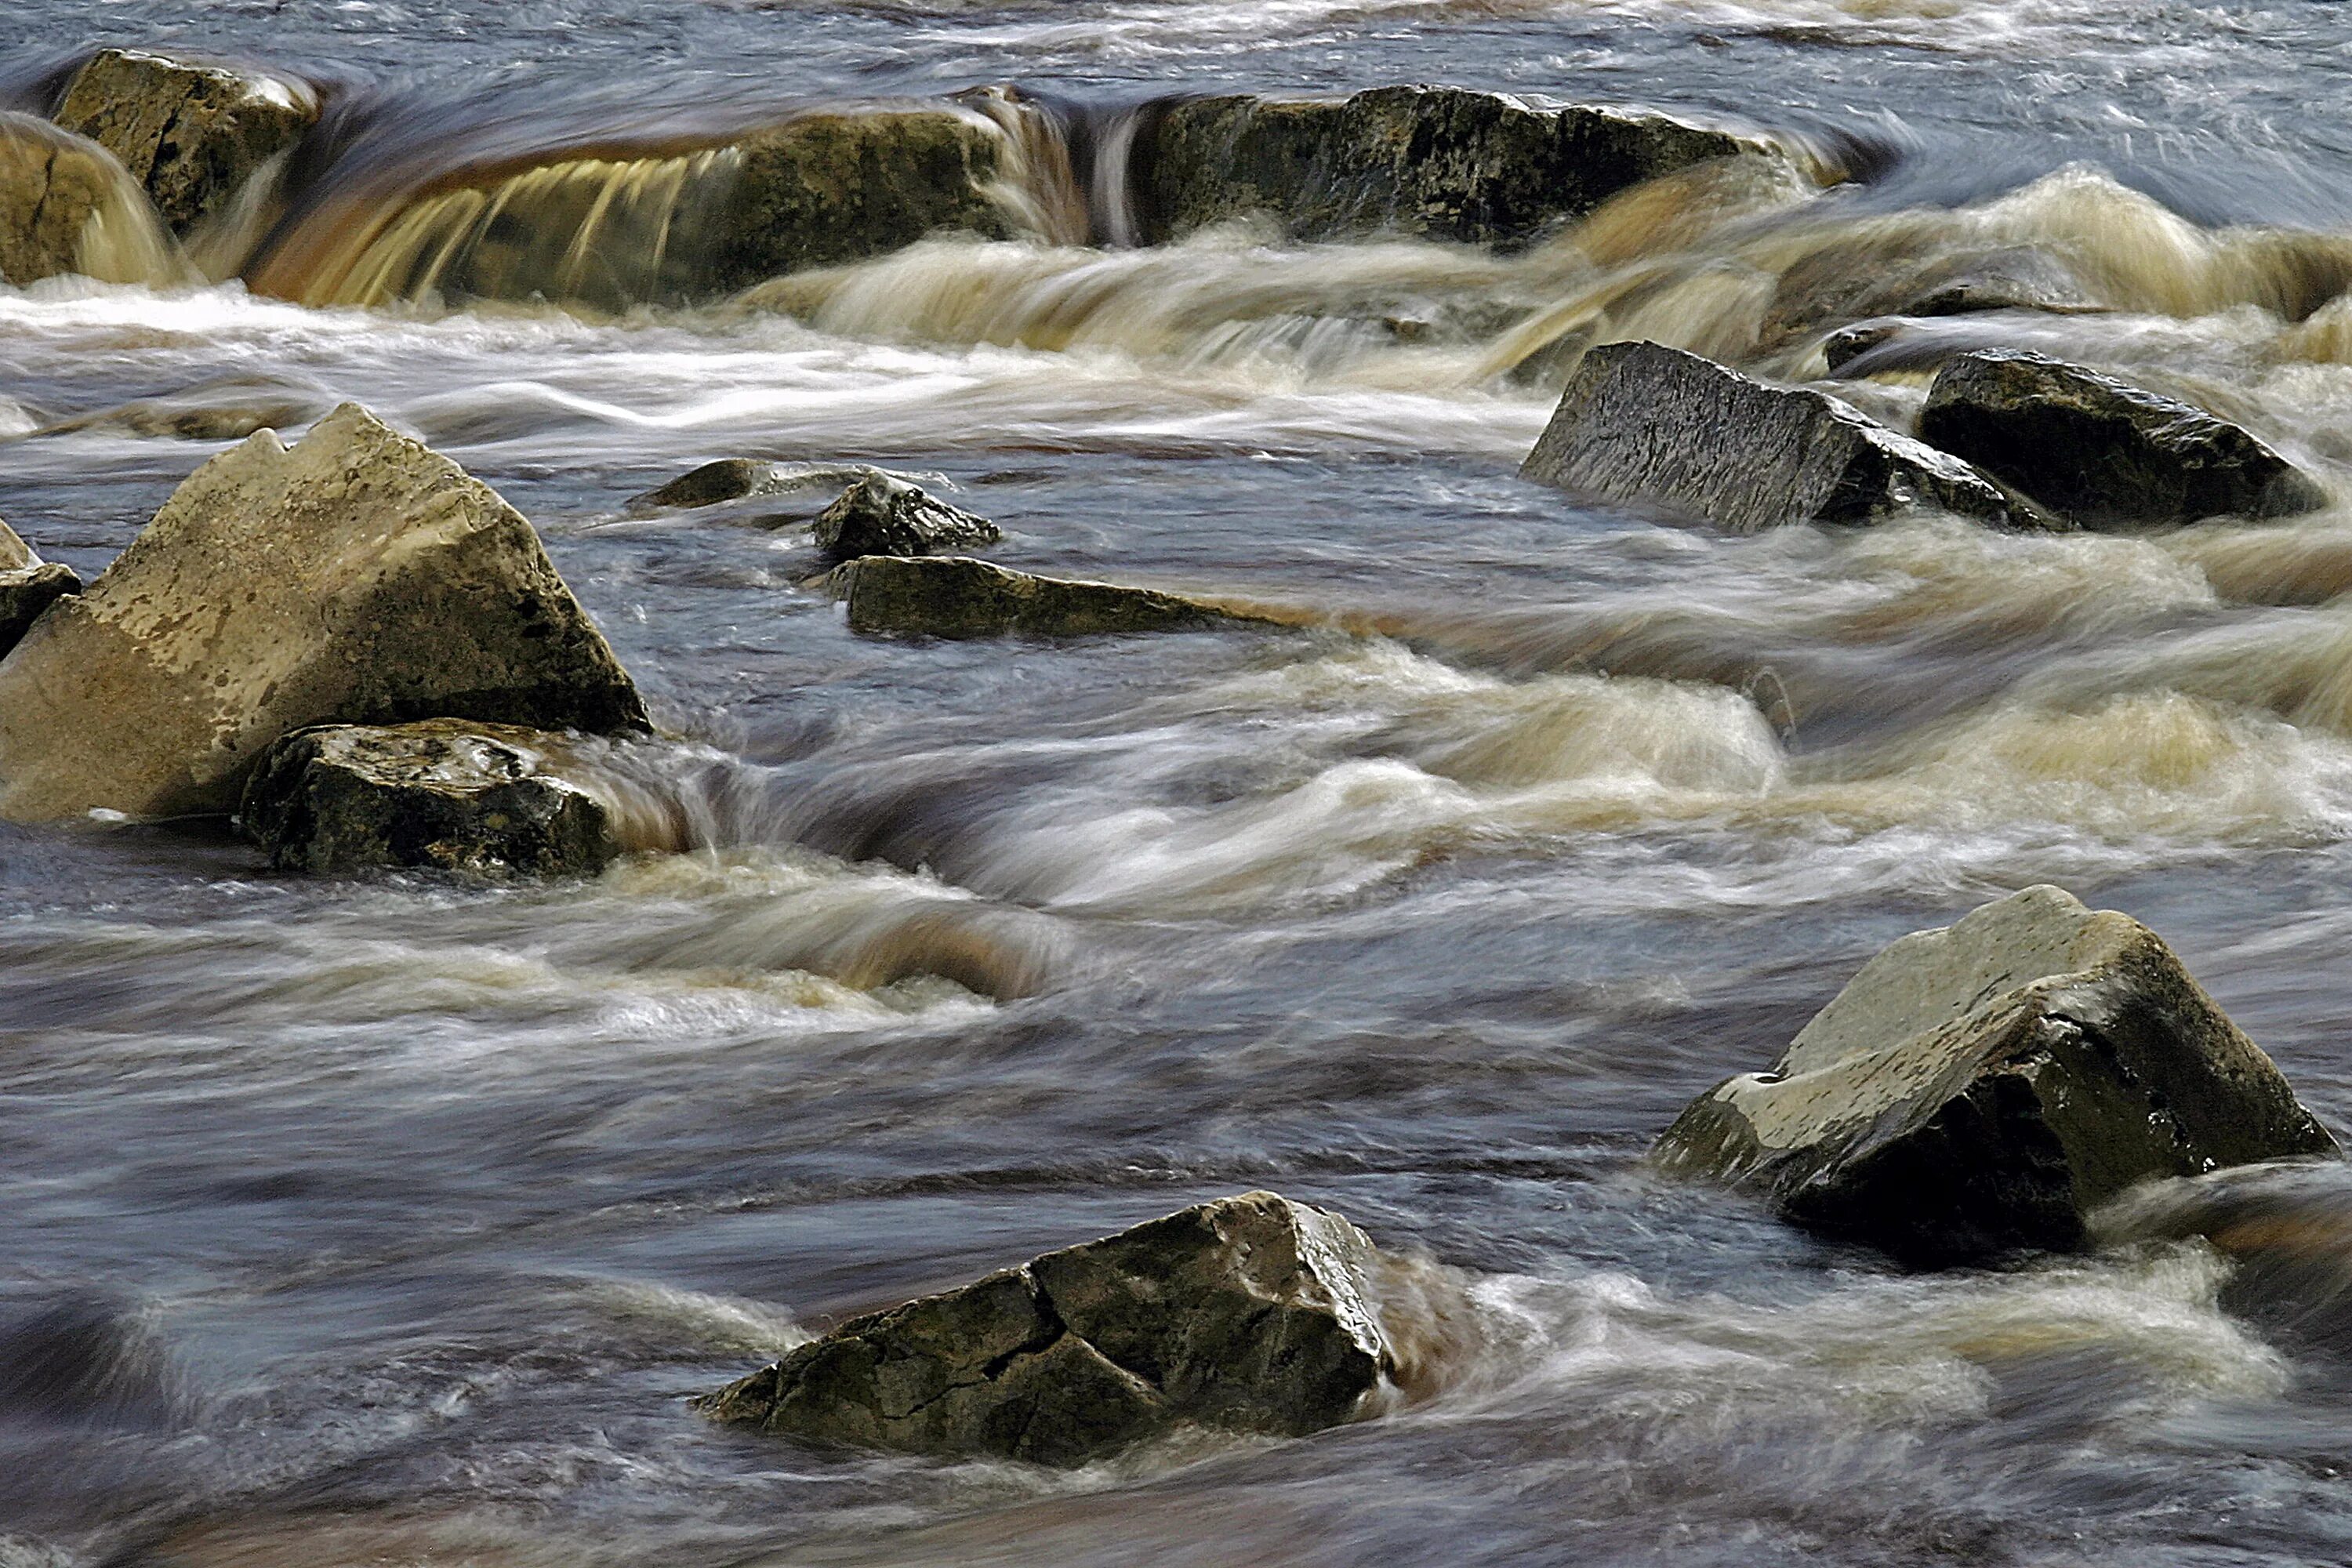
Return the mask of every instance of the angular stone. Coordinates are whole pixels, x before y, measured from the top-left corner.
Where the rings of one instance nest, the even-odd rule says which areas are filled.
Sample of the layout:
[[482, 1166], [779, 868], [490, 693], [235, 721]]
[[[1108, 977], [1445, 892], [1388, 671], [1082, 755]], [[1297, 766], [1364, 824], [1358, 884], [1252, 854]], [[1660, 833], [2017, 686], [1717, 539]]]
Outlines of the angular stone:
[[2090, 910], [2060, 889], [2042, 885], [1980, 908], [1951, 927], [1911, 934], [1875, 956], [1799, 1035], [1771, 1070], [1732, 1078], [1693, 1102], [1660, 1140], [1654, 1157], [1668, 1169], [1713, 1176], [1763, 1194], [1790, 1219], [1825, 1234], [1875, 1245], [1913, 1264], [1955, 1263], [2021, 1247], [2073, 1248], [2084, 1244], [2090, 1212], [2137, 1183], [2288, 1156], [2336, 1153], [2336, 1142], [2298, 1102], [2273, 1062], [2219, 1009], [2155, 933], [2120, 912]]
[[830, 1443], [954, 1457], [992, 1456], [1072, 1467], [1184, 1426], [1294, 1437], [1356, 1418], [1394, 1368], [1395, 1357], [1368, 1293], [1378, 1254], [1365, 1235], [1336, 1215], [1260, 1191], [1187, 1209], [1105, 1239], [1054, 1253], [955, 1290], [856, 1319], [699, 1403], [715, 1418]]
[[0, 659], [5, 658], [48, 605], [60, 596], [80, 591], [79, 575], [64, 565], [45, 563], [5, 521], [0, 521]]
[[1919, 416], [1920, 437], [1978, 466], [2081, 527], [2105, 530], [2185, 523], [2215, 515], [2273, 518], [2324, 506], [2326, 494], [2315, 481], [2245, 429], [2186, 403], [2038, 353], [1990, 349], [1955, 359], [1939, 371]]
[[568, 751], [565, 737], [529, 729], [443, 719], [394, 726], [326, 726], [294, 731], [271, 746], [246, 785], [239, 814], [246, 836], [268, 852], [276, 868], [329, 874], [375, 867], [427, 868], [479, 873], [594, 874], [623, 852], [608, 805], [590, 787], [562, 775]]
[[1005, 211], [987, 187], [1003, 175], [1004, 137], [1001, 130], [980, 114], [946, 107], [905, 107], [809, 113], [736, 143], [740, 162], [731, 188], [714, 221], [713, 283], [731, 290], [805, 268], [850, 262], [896, 250], [939, 231], [962, 231], [1003, 239], [1014, 231]]
[[307, 84], [135, 50], [107, 48], [95, 55], [72, 77], [55, 118], [59, 125], [107, 147], [142, 187], [171, 230], [184, 237], [198, 223], [220, 211], [262, 164], [299, 142], [318, 118], [319, 101]]
[[1550, 422], [1521, 468], [1522, 477], [1604, 502], [1658, 509], [1744, 533], [1799, 522], [1868, 523], [1918, 508], [1936, 508], [2000, 526], [2027, 526], [2038, 521], [1967, 464], [1885, 427], [1838, 399], [1810, 390], [1769, 386], [1696, 355], [1650, 342], [1605, 344], [1590, 351], [1570, 378]]
[[1766, 140], [1642, 111], [1585, 106], [1539, 107], [1506, 95], [1441, 87], [1391, 85], [1339, 100], [1218, 96], [1175, 101], [1160, 110], [1135, 153], [1134, 184], [1146, 243], [1160, 242], [1252, 212], [1271, 215], [1293, 238], [1316, 240], [1385, 230], [1479, 244], [1523, 244], [1559, 222], [1582, 215], [1621, 190], [1706, 160], [1744, 154], [1786, 158]]
[[869, 555], [920, 556], [945, 550], [999, 542], [1003, 535], [995, 523], [933, 498], [920, 487], [876, 470], [860, 478], [818, 517], [813, 528], [817, 547], [837, 561]]
[[1189, 629], [1247, 619], [1181, 596], [1137, 587], [1036, 576], [968, 557], [908, 557], [876, 555], [853, 560], [832, 573], [832, 588], [847, 602], [847, 621], [853, 631], [923, 635], [946, 638], [971, 638], [1016, 634], [1053, 637]]
[[485, 484], [352, 405], [343, 405], [289, 451], [268, 430], [210, 460], [175, 491], [153, 521], [87, 592], [52, 606], [0, 668], [0, 816], [25, 822], [105, 809], [144, 817], [233, 811], [250, 767], [282, 733], [320, 723], [386, 723], [438, 716], [601, 732], [646, 727], [636, 689], [548, 559], [530, 524]]
[[145, 281], [167, 253], [168, 243], [146, 202], [117, 161], [102, 147], [30, 115], [0, 111], [0, 280], [21, 287], [49, 277], [78, 272], [116, 282]]

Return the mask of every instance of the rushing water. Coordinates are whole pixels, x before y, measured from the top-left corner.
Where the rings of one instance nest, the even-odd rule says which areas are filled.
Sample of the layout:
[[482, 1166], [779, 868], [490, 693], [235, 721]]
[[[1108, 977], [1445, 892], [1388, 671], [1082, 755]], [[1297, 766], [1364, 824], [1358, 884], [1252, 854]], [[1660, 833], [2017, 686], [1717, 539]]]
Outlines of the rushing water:
[[[0, 15], [0, 96], [23, 103], [89, 45], [163, 44], [262, 58], [326, 88], [340, 163], [285, 173], [284, 203], [194, 262], [253, 282], [0, 288], [0, 512], [50, 556], [95, 572], [226, 438], [357, 398], [457, 458], [522, 507], [685, 747], [647, 784], [698, 847], [626, 862], [587, 887], [286, 879], [206, 827], [0, 829], [0, 1563], [2312, 1563], [2352, 1560], [2352, 1350], [2341, 1180], [2221, 1201], [2285, 1205], [2303, 1264], [2237, 1267], [2158, 1221], [2103, 1254], [2004, 1271], [1916, 1278], [1805, 1239], [1741, 1201], [1654, 1180], [1637, 1156], [1685, 1100], [1726, 1072], [1761, 1065], [1877, 946], [2011, 888], [2053, 879], [2155, 925], [2338, 1131], [2351, 1126], [2352, 512], [2144, 537], [2009, 537], [1943, 521], [1734, 539], [1580, 509], [1513, 476], [1547, 413], [1559, 342], [1648, 335], [1798, 377], [1902, 267], [2022, 247], [2062, 259], [2107, 311], [1927, 322], [1919, 336], [2036, 343], [2193, 393], [2352, 486], [2352, 16], [2327, 4], [1915, 0], [966, 3], [18, 0]], [[1634, 194], [1559, 242], [1507, 257], [1400, 240], [1295, 247], [1243, 226], [1149, 250], [1116, 249], [1116, 183], [1072, 165], [1029, 241], [950, 241], [714, 300], [665, 300], [651, 263], [570, 308], [358, 283], [352, 225], [399, 217], [446, 240], [451, 169], [529, 170], [530, 209], [574, 221], [609, 190], [604, 253], [637, 261], [709, 169], [715, 135], [819, 100], [1016, 83], [1115, 149], [1120, 108], [1176, 89], [1363, 86], [1421, 79], [1732, 114], [1861, 177], [1828, 191], [1735, 170]], [[1468, 1289], [1473, 1320], [1433, 1328], [1433, 1394], [1397, 1416], [1292, 1444], [1199, 1441], [1075, 1473], [825, 1456], [706, 1425], [682, 1404], [833, 1319], [1205, 1198], [1260, 1184], [1333, 1206]], [[630, 494], [717, 455], [887, 462], [1005, 525], [1007, 563], [1195, 588], [1293, 611], [1308, 627], [1040, 646], [908, 644], [851, 637], [773, 503], [635, 519]], [[1926, 383], [1899, 366], [1851, 393], [1899, 419]]]

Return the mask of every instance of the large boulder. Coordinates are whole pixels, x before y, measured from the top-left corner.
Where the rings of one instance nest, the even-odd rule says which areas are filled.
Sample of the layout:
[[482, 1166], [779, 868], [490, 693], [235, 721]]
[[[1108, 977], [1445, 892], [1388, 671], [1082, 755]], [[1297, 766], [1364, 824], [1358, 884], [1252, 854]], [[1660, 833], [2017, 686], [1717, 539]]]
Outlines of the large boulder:
[[21, 287], [49, 277], [75, 273], [121, 283], [162, 280], [172, 273], [178, 258], [142, 192], [107, 149], [33, 116], [0, 110], [0, 281]]
[[143, 188], [172, 231], [183, 235], [221, 210], [262, 165], [300, 141], [319, 116], [317, 97], [307, 85], [263, 74], [130, 49], [107, 48], [95, 55], [71, 78], [55, 118], [59, 126], [105, 145]]
[[2091, 1212], [2137, 1183], [2289, 1156], [2336, 1153], [2336, 1142], [2301, 1105], [2269, 1058], [2229, 1020], [2156, 934], [2120, 912], [2091, 910], [2060, 889], [2042, 885], [1980, 908], [1951, 927], [1911, 934], [1875, 956], [1798, 1036], [1770, 1071], [1736, 1076], [1695, 1100], [1659, 1141], [1654, 1157], [1669, 1169], [1714, 1176], [1765, 1194], [1790, 1219], [1831, 1236], [1867, 1242], [1918, 1265], [1958, 1262], [2021, 1247], [2073, 1248], [2085, 1242]]
[[868, 555], [915, 556], [1000, 542], [1003, 534], [994, 523], [934, 498], [918, 485], [873, 469], [858, 479], [816, 519], [812, 533], [819, 549], [838, 561]]
[[294, 731], [270, 747], [245, 787], [238, 816], [247, 837], [268, 852], [276, 868], [325, 874], [383, 867], [485, 873], [593, 874], [623, 852], [610, 805], [584, 783], [563, 775], [570, 745], [563, 736], [521, 728], [445, 719], [393, 726], [326, 726]]
[[1096, 1242], [1057, 1251], [959, 1289], [854, 1320], [700, 1403], [713, 1417], [824, 1442], [944, 1456], [994, 1456], [1057, 1466], [1076, 1466], [1182, 1426], [1297, 1436], [1363, 1415], [1395, 1360], [1369, 1294], [1378, 1255], [1368, 1237], [1337, 1215], [1261, 1192], [1195, 1206]]
[[847, 622], [854, 631], [967, 638], [1011, 635], [1064, 637], [1200, 628], [1232, 620], [1248, 620], [1199, 601], [1144, 588], [1032, 575], [967, 557], [911, 557], [875, 555], [850, 561], [830, 574], [833, 591], [846, 601]]
[[58, 597], [80, 591], [79, 576], [67, 566], [45, 563], [5, 521], [0, 521], [0, 659], [21, 640], [35, 620]]
[[250, 768], [281, 734], [313, 724], [398, 722], [439, 716], [595, 732], [643, 729], [646, 714], [635, 687], [550, 562], [530, 525], [490, 489], [354, 405], [342, 405], [290, 450], [266, 430], [209, 461], [175, 491], [152, 521], [86, 593], [56, 604], [0, 666], [0, 816], [23, 822], [104, 809], [143, 817], [231, 812]]
[[1486, 245], [1526, 242], [1557, 223], [1580, 216], [1622, 189], [1706, 160], [1743, 154], [1784, 158], [1779, 147], [1761, 139], [1648, 112], [1591, 106], [1543, 107], [1501, 94], [1424, 86], [1391, 86], [1337, 99], [1274, 99], [1233, 95], [1178, 100], [1162, 108], [1136, 147], [1133, 181], [1145, 242], [1156, 244], [1241, 215], [1268, 214], [1295, 238], [1316, 240], [1385, 230]]
[[1919, 508], [1937, 509], [2004, 527], [2042, 521], [1965, 462], [1885, 427], [1837, 399], [1811, 390], [1769, 386], [1699, 356], [1649, 342], [1604, 344], [1587, 353], [1569, 382], [1549, 423], [1521, 468], [1523, 477], [1591, 499], [1703, 520], [1740, 533], [1801, 522], [1869, 523]]
[[1919, 416], [1920, 437], [1979, 467], [2081, 527], [2100, 530], [2184, 523], [2216, 515], [2272, 518], [2324, 506], [2327, 497], [2315, 482], [2248, 431], [2195, 406], [2043, 355], [2020, 350], [1988, 350], [1954, 359], [1938, 373]]

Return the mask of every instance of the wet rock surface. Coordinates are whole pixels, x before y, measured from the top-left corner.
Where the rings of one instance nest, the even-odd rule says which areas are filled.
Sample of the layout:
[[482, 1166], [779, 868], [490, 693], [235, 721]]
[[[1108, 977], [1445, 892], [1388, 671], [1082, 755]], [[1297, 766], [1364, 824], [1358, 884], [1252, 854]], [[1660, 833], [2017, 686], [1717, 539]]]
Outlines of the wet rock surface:
[[775, 492], [785, 487], [776, 464], [756, 459], [737, 458], [718, 459], [700, 466], [660, 486], [631, 498], [627, 505], [634, 511], [695, 509]]
[[1394, 1357], [1368, 1293], [1378, 1255], [1368, 1237], [1337, 1215], [1261, 1192], [1192, 1207], [1104, 1239], [1053, 1253], [959, 1289], [856, 1319], [699, 1403], [715, 1418], [828, 1443], [944, 1456], [993, 1456], [1063, 1467], [1083, 1463], [1186, 1425], [1276, 1436], [1298, 1436], [1358, 1417], [1392, 1367]]
[[1969, 460], [2081, 527], [2101, 530], [2177, 524], [2217, 515], [2273, 517], [2315, 510], [2327, 499], [2315, 482], [2245, 429], [2186, 403], [2030, 351], [1990, 350], [1955, 359], [1939, 372], [1918, 417], [1921, 438]]
[[62, 127], [104, 145], [144, 188], [166, 224], [181, 236], [222, 210], [263, 164], [298, 143], [318, 118], [319, 105], [309, 86], [264, 74], [134, 50], [110, 48], [100, 50], [72, 77], [55, 118]]
[[46, 614], [0, 668], [0, 814], [16, 820], [50, 819], [100, 808], [149, 817], [232, 811], [250, 768], [280, 734], [314, 724], [395, 722], [437, 716], [601, 732], [644, 727], [644, 707], [632, 683], [552, 566], [528, 521], [454, 463], [345, 404], [289, 450], [268, 431], [214, 458], [181, 485], [146, 529], [90, 588]]
[[85, 240], [90, 221], [105, 205], [123, 174], [104, 149], [30, 115], [0, 111], [0, 280], [21, 287], [52, 276], [86, 270]]
[[2335, 1141], [2298, 1102], [2275, 1066], [2208, 997], [2158, 936], [2122, 913], [2091, 910], [2060, 889], [2042, 885], [1980, 908], [1951, 927], [1911, 934], [1875, 956], [1799, 1035], [1770, 1071], [1733, 1077], [1694, 1102], [1660, 1140], [1654, 1155], [1664, 1168], [1722, 1179], [1765, 1194], [1786, 1217], [1821, 1232], [1876, 1246], [1916, 1265], [1955, 1263], [2021, 1247], [2075, 1248], [2088, 1239], [2090, 1214], [2136, 1184], [2289, 1156], [2336, 1153]]
[[1033, 575], [968, 557], [909, 557], [874, 555], [850, 561], [832, 574], [832, 588], [846, 602], [848, 624], [855, 631], [965, 638], [1013, 635], [1053, 637], [1192, 629], [1244, 619], [1192, 599], [1144, 588]]
[[1652, 342], [1625, 342], [1593, 348], [1572, 374], [1550, 421], [1521, 468], [1522, 477], [1597, 500], [1666, 511], [1743, 532], [1801, 522], [1867, 523], [1921, 508], [1937, 508], [1995, 525], [2028, 526], [2037, 520], [1968, 464], [1884, 426], [1843, 402], [1814, 391], [1767, 385], [1704, 358]]
[[80, 591], [79, 575], [67, 566], [44, 563], [5, 521], [0, 521], [0, 659], [5, 658], [48, 605], [62, 595]]
[[912, 556], [998, 542], [1003, 535], [995, 523], [940, 500], [919, 486], [876, 470], [860, 478], [816, 519], [813, 533], [818, 548], [837, 561], [869, 555]]
[[375, 867], [426, 868], [487, 874], [593, 874], [623, 852], [609, 808], [592, 790], [563, 775], [565, 737], [531, 730], [446, 719], [394, 726], [330, 726], [296, 731], [273, 745], [247, 784], [239, 813], [243, 829], [279, 869], [327, 874]]
[[1313, 240], [1385, 230], [1481, 244], [1521, 243], [1633, 184], [1710, 159], [1749, 153], [1781, 158], [1779, 149], [1760, 139], [1637, 110], [1584, 106], [1541, 108], [1504, 95], [1442, 87], [1392, 86], [1328, 100], [1218, 96], [1177, 102], [1165, 109], [1137, 151], [1137, 190], [1147, 244], [1176, 238], [1202, 226], [1253, 213], [1271, 215], [1293, 238]]
[[715, 223], [714, 281], [719, 289], [738, 289], [802, 269], [857, 260], [903, 247], [936, 231], [968, 232], [1002, 239], [1014, 232], [1006, 214], [986, 187], [1002, 174], [1003, 133], [979, 115], [949, 108], [911, 106], [810, 113], [738, 143], [740, 164], [732, 190]]

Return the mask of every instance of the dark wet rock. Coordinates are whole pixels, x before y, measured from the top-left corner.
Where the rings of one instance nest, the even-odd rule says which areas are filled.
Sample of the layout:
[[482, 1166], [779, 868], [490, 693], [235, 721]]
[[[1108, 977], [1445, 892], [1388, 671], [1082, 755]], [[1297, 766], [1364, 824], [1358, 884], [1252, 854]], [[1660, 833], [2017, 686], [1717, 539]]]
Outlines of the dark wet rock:
[[1395, 1362], [1369, 1294], [1379, 1256], [1369, 1238], [1339, 1215], [1262, 1192], [1204, 1205], [988, 1277], [966, 1288], [856, 1319], [699, 1403], [713, 1417], [829, 1443], [944, 1456], [996, 1456], [1066, 1468], [1186, 1426], [1286, 1436], [1301, 1436], [1363, 1415]]
[[1959, 263], [1889, 313], [1919, 319], [2000, 310], [2022, 310], [2054, 314], [2095, 313], [2105, 309], [2062, 261], [2038, 249], [2013, 249], [1989, 253]]
[[1921, 438], [1976, 464], [2081, 527], [2104, 530], [2184, 523], [2212, 516], [2274, 517], [2309, 510], [2326, 504], [2326, 495], [2315, 481], [2249, 432], [2194, 405], [2026, 350], [1990, 350], [1967, 355], [1946, 364], [1931, 387], [1918, 421]]
[[1999, 525], [2025, 525], [2034, 521], [1969, 465], [1885, 427], [1835, 398], [1813, 391], [1769, 386], [1701, 357], [1647, 342], [1602, 345], [1589, 352], [1571, 377], [1549, 426], [1520, 468], [1523, 477], [1597, 500], [1667, 511], [1744, 532], [1799, 522], [1865, 523], [1926, 506]]
[[33, 623], [58, 597], [80, 591], [79, 575], [67, 566], [44, 563], [4, 521], [0, 521], [0, 659], [18, 643]]
[[1984, 906], [1951, 927], [1911, 934], [1880, 953], [1803, 1029], [1770, 1071], [1732, 1078], [1693, 1102], [1659, 1142], [1654, 1156], [1669, 1169], [1717, 1177], [1765, 1194], [1790, 1220], [1832, 1236], [1873, 1244], [1916, 1265], [1959, 1262], [2021, 1247], [2074, 1248], [2086, 1242], [2091, 1212], [2138, 1183], [2289, 1156], [2336, 1153], [2335, 1141], [2299, 1103], [2272, 1061], [2232, 1024], [2157, 935], [2120, 912], [2090, 910], [2063, 890], [2044, 885]]
[[0, 281], [21, 287], [57, 275], [83, 272], [118, 281], [133, 280], [89, 253], [94, 219], [113, 214], [124, 224], [154, 223], [142, 199], [135, 211], [123, 211], [123, 193], [138, 199], [119, 163], [100, 146], [30, 115], [0, 111]]
[[852, 560], [831, 574], [832, 589], [846, 601], [848, 624], [856, 631], [966, 638], [1010, 635], [1060, 637], [1202, 628], [1226, 621], [1248, 620], [1199, 601], [1144, 588], [1031, 575], [968, 557], [906, 557], [876, 555]]
[[454, 463], [345, 404], [289, 450], [267, 431], [215, 458], [182, 484], [139, 537], [86, 592], [52, 605], [0, 668], [0, 816], [40, 821], [102, 808], [141, 817], [231, 812], [251, 767], [281, 734], [319, 723], [389, 723], [437, 716], [597, 732], [645, 728], [644, 708], [633, 684], [553, 567], [528, 521]]
[[[1833, 373], [1844, 372], [1857, 361], [1869, 362], [1898, 339], [1902, 330], [1898, 322], [1873, 321], [1849, 326], [1831, 334], [1823, 340], [1822, 350], [1825, 365]], [[1850, 373], [1857, 374], [1868, 374], [1867, 369], [1856, 368]]]
[[246, 785], [239, 815], [244, 830], [278, 869], [327, 874], [375, 867], [429, 868], [476, 873], [593, 874], [623, 852], [610, 808], [591, 788], [562, 775], [568, 748], [565, 737], [526, 729], [444, 719], [392, 726], [328, 726], [295, 731], [273, 744]]
[[937, 231], [969, 232], [1001, 239], [1014, 232], [1004, 210], [987, 188], [1003, 173], [1004, 134], [983, 116], [954, 107], [908, 107], [811, 112], [737, 143], [740, 166], [723, 209], [714, 219], [716, 284], [730, 290], [805, 268], [856, 261], [903, 247]]
[[784, 487], [776, 464], [739, 457], [709, 462], [656, 488], [633, 497], [628, 503], [632, 511], [694, 509], [775, 492]]
[[307, 85], [220, 65], [183, 60], [137, 50], [110, 48], [100, 51], [72, 77], [55, 118], [59, 125], [107, 147], [145, 191], [172, 231], [183, 235], [221, 210], [263, 164], [298, 143], [319, 117], [318, 101]]
[[1761, 139], [1643, 111], [1587, 106], [1539, 107], [1500, 94], [1426, 86], [1391, 86], [1336, 99], [1274, 99], [1233, 95], [1181, 100], [1166, 106], [1138, 142], [1133, 179], [1148, 244], [1244, 215], [1269, 214], [1295, 238], [1315, 240], [1385, 230], [1473, 243], [1520, 244], [1633, 185], [1706, 160], [1743, 154], [1784, 158], [1779, 148]]
[[875, 470], [860, 478], [815, 520], [813, 535], [818, 547], [837, 561], [869, 555], [921, 556], [937, 552], [999, 542], [1003, 535], [995, 523], [940, 500], [914, 484]]

